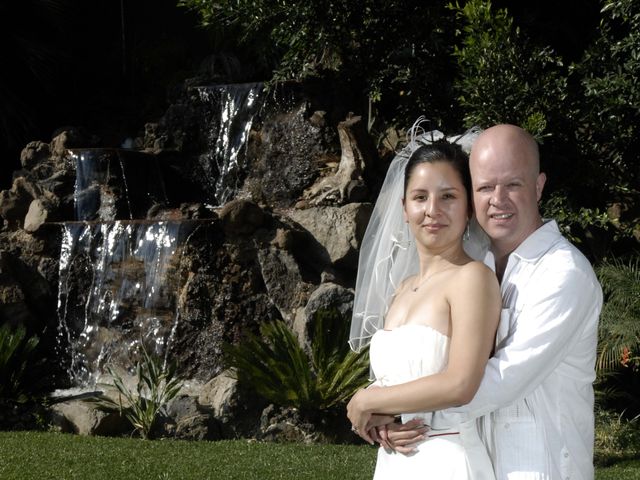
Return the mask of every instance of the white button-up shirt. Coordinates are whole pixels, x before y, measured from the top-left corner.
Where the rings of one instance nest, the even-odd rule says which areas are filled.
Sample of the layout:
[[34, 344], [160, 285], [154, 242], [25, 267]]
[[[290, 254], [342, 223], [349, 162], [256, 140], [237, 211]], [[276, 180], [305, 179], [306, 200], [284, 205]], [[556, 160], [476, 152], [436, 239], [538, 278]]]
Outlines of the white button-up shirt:
[[[471, 419], [489, 414], [482, 423], [498, 480], [519, 478], [590, 480], [594, 478], [593, 459], [594, 429], [594, 397], [592, 384], [595, 378], [597, 326], [602, 303], [602, 290], [588, 260], [560, 234], [555, 221], [548, 221], [521, 244], [509, 257], [501, 285], [503, 310], [497, 334], [495, 354], [488, 362], [482, 382], [472, 402], [465, 406], [449, 410]], [[494, 268], [493, 255], [488, 254], [490, 262]]]

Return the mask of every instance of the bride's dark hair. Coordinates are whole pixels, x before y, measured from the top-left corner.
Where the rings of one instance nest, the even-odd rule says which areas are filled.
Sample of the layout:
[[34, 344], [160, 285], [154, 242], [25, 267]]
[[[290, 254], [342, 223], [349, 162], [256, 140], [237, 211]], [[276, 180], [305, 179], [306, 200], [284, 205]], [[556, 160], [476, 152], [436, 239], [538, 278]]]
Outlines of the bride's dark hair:
[[422, 145], [413, 152], [410, 157], [405, 168], [404, 177], [404, 194], [406, 195], [407, 187], [412, 174], [417, 165], [424, 163], [428, 163], [445, 162], [450, 164], [458, 173], [466, 192], [470, 203], [471, 201], [471, 180], [469, 168], [469, 160], [467, 155], [458, 144], [445, 141], [438, 141], [428, 145]]

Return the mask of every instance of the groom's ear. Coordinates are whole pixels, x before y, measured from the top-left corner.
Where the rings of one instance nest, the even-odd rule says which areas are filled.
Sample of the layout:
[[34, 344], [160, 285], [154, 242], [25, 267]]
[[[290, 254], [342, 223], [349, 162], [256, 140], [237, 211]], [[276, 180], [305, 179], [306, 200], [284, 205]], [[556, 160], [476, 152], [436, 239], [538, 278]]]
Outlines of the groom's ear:
[[536, 195], [537, 201], [540, 201], [543, 189], [546, 182], [546, 175], [544, 172], [540, 172], [536, 180]]

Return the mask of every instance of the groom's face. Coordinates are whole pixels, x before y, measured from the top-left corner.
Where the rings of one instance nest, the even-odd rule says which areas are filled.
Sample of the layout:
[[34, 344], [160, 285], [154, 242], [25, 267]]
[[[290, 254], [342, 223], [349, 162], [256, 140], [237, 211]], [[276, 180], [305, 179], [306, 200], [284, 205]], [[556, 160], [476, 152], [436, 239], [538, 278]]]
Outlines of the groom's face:
[[499, 126], [488, 130], [478, 139], [472, 150], [470, 158], [470, 170], [472, 178], [473, 197], [475, 213], [479, 223], [491, 239], [495, 250], [506, 255], [511, 252], [542, 224], [537, 204], [540, 198], [545, 181], [545, 175], [538, 172], [537, 148], [533, 149], [521, 132], [512, 128], [503, 128]]

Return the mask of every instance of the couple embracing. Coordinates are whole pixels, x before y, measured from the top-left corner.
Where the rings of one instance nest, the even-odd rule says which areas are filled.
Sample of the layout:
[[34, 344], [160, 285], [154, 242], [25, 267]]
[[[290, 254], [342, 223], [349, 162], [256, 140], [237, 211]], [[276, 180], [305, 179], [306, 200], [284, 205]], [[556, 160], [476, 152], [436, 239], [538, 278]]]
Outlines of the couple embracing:
[[[555, 221], [542, 219], [538, 207], [546, 178], [540, 171], [538, 146], [534, 138], [515, 125], [499, 125], [450, 140], [430, 133], [419, 134], [419, 123], [412, 128], [410, 144], [391, 163], [362, 244], [350, 341], [356, 351], [368, 344], [374, 383], [354, 395], [346, 409], [354, 431], [368, 442], [380, 442], [374, 479], [515, 479], [593, 480], [594, 403], [593, 388], [598, 319], [602, 303], [601, 288], [587, 259], [562, 236]], [[460, 147], [472, 143], [469, 157]]]

